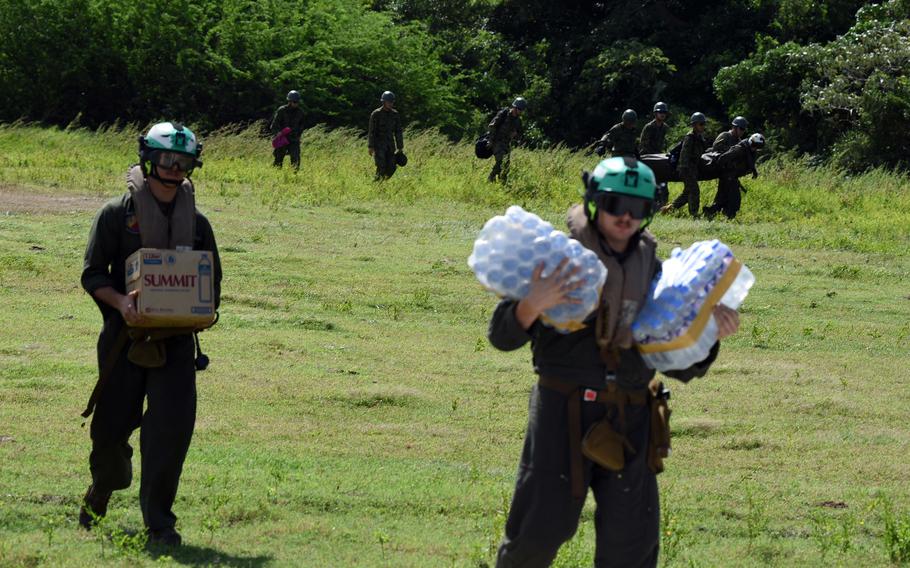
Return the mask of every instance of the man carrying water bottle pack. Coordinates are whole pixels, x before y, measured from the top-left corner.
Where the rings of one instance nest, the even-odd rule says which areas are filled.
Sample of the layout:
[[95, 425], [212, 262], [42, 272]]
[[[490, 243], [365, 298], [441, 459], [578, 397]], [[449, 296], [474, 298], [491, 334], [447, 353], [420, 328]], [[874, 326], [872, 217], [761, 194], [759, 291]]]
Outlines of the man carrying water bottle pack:
[[[617, 157], [602, 161], [592, 173], [584, 173], [584, 203], [569, 209], [568, 224], [572, 237], [597, 254], [608, 270], [599, 307], [587, 318], [582, 329], [563, 334], [540, 322], [543, 312], [561, 304], [579, 301], [568, 295], [582, 284], [564, 262], [546, 277], [541, 266], [534, 273], [528, 294], [521, 300], [502, 299], [492, 316], [488, 336], [494, 347], [506, 351], [518, 349], [530, 341], [538, 382], [531, 390], [528, 425], [515, 490], [497, 561], [498, 568], [550, 566], [560, 547], [575, 534], [589, 488], [594, 493], [596, 538], [595, 567], [655, 567], [658, 559], [660, 514], [656, 476], [662, 469], [669, 445], [667, 393], [636, 349], [630, 327], [645, 302], [651, 282], [660, 269], [654, 236], [644, 229], [654, 215], [655, 177], [649, 167], [631, 157]], [[713, 346], [707, 358], [686, 369], [664, 373], [682, 381], [703, 376], [718, 355], [719, 342]], [[736, 332], [739, 326], [738, 313], [719, 304], [713, 311], [721, 339]]]

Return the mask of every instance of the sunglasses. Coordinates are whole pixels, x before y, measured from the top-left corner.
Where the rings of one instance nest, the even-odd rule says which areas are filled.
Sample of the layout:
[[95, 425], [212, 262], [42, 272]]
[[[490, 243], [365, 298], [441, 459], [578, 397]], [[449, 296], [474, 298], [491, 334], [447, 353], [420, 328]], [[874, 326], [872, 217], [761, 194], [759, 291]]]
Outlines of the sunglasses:
[[611, 215], [619, 217], [627, 213], [634, 219], [643, 219], [652, 214], [653, 201], [619, 194], [607, 194], [598, 197], [597, 202], [598, 207]]
[[163, 169], [170, 170], [176, 165], [178, 169], [184, 172], [189, 172], [196, 166], [196, 157], [175, 152], [163, 151], [157, 151], [152, 153], [150, 158], [152, 163]]

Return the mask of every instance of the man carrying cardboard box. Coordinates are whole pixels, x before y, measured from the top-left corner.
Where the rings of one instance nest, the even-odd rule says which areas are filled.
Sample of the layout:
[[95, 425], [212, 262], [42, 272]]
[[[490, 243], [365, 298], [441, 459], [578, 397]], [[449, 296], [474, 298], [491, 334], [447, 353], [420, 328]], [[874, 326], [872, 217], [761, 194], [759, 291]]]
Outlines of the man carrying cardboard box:
[[194, 428], [196, 407], [194, 326], [147, 328], [148, 318], [137, 310], [138, 289], [127, 293], [126, 260], [140, 248], [168, 251], [207, 251], [208, 271], [201, 279], [210, 281], [213, 309], [217, 309], [220, 296], [221, 267], [214, 234], [207, 218], [195, 209], [194, 188], [188, 177], [198, 165], [201, 145], [191, 130], [177, 123], [164, 122], [154, 125], [139, 141], [139, 164], [132, 167], [127, 176], [127, 193], [107, 203], [95, 217], [85, 254], [81, 283], [100, 308], [104, 321], [97, 347], [100, 378], [83, 417], [95, 410], [90, 429], [92, 448], [89, 458], [92, 481], [81, 508], [79, 523], [90, 530], [96, 517], [105, 516], [112, 491], [129, 487], [132, 476], [130, 434], [141, 425], [140, 441], [141, 459], [140, 504], [150, 543], [177, 547], [182, 540], [175, 528], [176, 518], [172, 510], [183, 465]]

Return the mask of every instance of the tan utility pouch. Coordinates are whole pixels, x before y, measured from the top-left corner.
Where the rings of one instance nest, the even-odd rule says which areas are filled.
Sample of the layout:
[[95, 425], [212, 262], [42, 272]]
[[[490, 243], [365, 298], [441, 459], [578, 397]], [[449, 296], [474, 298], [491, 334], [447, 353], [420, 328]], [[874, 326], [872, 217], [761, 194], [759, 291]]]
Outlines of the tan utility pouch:
[[669, 456], [671, 447], [670, 443], [671, 437], [669, 420], [671, 413], [664, 391], [662, 383], [655, 378], [649, 385], [650, 423], [650, 430], [648, 448], [648, 466], [656, 475], [664, 471], [663, 459]]
[[628, 448], [630, 452], [634, 451], [626, 438], [615, 431], [606, 418], [592, 425], [582, 441], [581, 449], [583, 454], [593, 462], [608, 470], [619, 471], [624, 468], [624, 449]]

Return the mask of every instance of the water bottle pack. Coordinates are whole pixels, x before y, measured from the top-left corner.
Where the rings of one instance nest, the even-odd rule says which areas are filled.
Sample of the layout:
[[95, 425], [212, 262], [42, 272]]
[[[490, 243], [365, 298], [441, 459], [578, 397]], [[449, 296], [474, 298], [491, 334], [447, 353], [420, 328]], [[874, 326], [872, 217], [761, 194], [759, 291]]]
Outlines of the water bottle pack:
[[542, 321], [561, 332], [568, 333], [580, 328], [581, 324], [596, 307], [602, 287], [606, 279], [607, 271], [595, 254], [533, 213], [527, 212], [517, 205], [508, 208], [505, 215], [494, 217], [487, 222], [475, 242], [468, 264], [484, 287], [502, 297], [520, 300], [528, 294], [533, 273], [537, 266], [544, 262], [543, 277], [549, 276], [564, 258], [570, 259], [565, 269], [580, 267], [575, 279], [583, 279], [584, 284], [568, 295], [582, 302], [575, 304], [561, 304], [544, 312]]
[[717, 240], [697, 242], [685, 250], [675, 249], [663, 264], [661, 273], [652, 282], [648, 298], [632, 327], [633, 335], [645, 360], [651, 367], [661, 371], [686, 368], [706, 358], [717, 337], [717, 326], [711, 311], [718, 302], [737, 310], [754, 282], [754, 277], [748, 268], [735, 259], [730, 248]]

